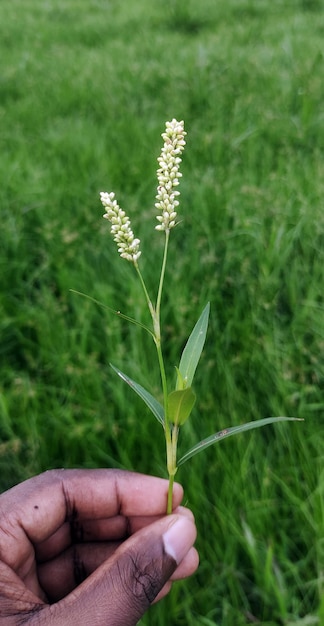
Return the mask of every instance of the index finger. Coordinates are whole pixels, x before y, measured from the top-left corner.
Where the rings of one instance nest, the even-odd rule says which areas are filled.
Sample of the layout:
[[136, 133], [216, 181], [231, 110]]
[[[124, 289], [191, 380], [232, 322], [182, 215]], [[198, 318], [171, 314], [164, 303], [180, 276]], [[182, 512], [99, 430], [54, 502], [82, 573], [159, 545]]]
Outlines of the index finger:
[[[37, 543], [46, 540], [65, 522], [73, 522], [84, 520], [106, 519], [117, 515], [130, 516], [150, 516], [163, 515], [166, 509], [168, 481], [160, 478], [114, 469], [96, 469], [94, 470], [52, 470], [23, 482], [0, 496], [0, 554], [10, 554], [10, 561], [13, 562], [18, 550], [21, 558], [22, 543], [28, 538], [30, 542]], [[183, 494], [182, 487], [175, 483], [173, 503], [174, 507], [180, 504]]]

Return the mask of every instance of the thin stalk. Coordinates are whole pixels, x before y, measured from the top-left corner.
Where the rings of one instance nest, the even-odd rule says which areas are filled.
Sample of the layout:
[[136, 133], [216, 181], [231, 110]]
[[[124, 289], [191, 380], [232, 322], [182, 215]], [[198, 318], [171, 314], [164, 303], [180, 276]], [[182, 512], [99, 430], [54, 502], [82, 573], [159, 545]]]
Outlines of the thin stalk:
[[173, 492], [174, 479], [175, 475], [169, 475], [168, 497], [167, 504], [167, 515], [171, 514], [172, 512]]
[[168, 493], [167, 510], [167, 514], [170, 514], [172, 511], [172, 503], [173, 487], [175, 475], [177, 471], [177, 464], [176, 460], [177, 454], [177, 444], [179, 428], [174, 424], [171, 431], [171, 439], [169, 447], [167, 447], [169, 454], [169, 461], [170, 465], [169, 474], [169, 486]]
[[162, 293], [165, 273], [167, 259], [168, 249], [169, 237], [170, 231], [166, 229], [165, 234], [165, 242], [163, 258], [161, 272], [159, 285], [156, 306], [156, 311], [158, 319], [160, 319], [160, 310]]
[[158, 358], [162, 385], [163, 394], [164, 414], [164, 419], [166, 432], [171, 430], [170, 429], [168, 415], [168, 390], [164, 362], [161, 346], [161, 341], [157, 342], [155, 337], [155, 343], [157, 351]]
[[153, 334], [154, 342], [156, 346], [159, 364], [162, 386], [164, 402], [165, 426], [167, 431], [169, 426], [168, 419], [168, 412], [167, 408], [168, 402], [168, 393], [167, 382], [161, 344], [160, 321], [160, 309], [163, 280], [167, 257], [168, 237], [166, 237], [166, 241], [160, 279], [158, 299], [158, 304], [155, 310], [151, 301], [142, 275], [137, 262], [134, 264], [141, 283], [153, 322], [153, 328], [154, 332]]
[[167, 259], [169, 239], [169, 231], [165, 231], [165, 243], [161, 271], [156, 304], [155, 308], [151, 301], [143, 278], [136, 261], [134, 264], [144, 292], [153, 323], [153, 336], [156, 347], [160, 371], [163, 394], [164, 414], [164, 423], [166, 447], [167, 465], [169, 480], [167, 503], [167, 514], [172, 513], [172, 501], [174, 478], [177, 470], [176, 461], [178, 427], [170, 428], [168, 413], [168, 390], [167, 381], [161, 343], [160, 320], [160, 312], [162, 295]]
[[[176, 440], [173, 436], [173, 430], [171, 431], [168, 414], [168, 391], [167, 382], [164, 363], [160, 340], [158, 341], [155, 337], [155, 343], [157, 351], [159, 363], [162, 384], [164, 403], [164, 424], [166, 448], [167, 468], [169, 478], [169, 482], [167, 504], [167, 514], [172, 513], [172, 498], [174, 478], [176, 471]], [[175, 442], [175, 448], [173, 447]]]
[[169, 421], [168, 410], [168, 391], [162, 350], [161, 347], [160, 324], [160, 311], [165, 272], [167, 260], [169, 239], [170, 230], [166, 230], [165, 235], [165, 244], [158, 291], [156, 305], [156, 345], [158, 353], [159, 362], [162, 382], [164, 401], [165, 429], [167, 463], [167, 467], [169, 478], [169, 482], [167, 504], [167, 514], [172, 513], [172, 502], [174, 478], [177, 469], [176, 464], [177, 434], [174, 429], [171, 430]]
[[140, 280], [145, 296], [148, 306], [153, 321], [153, 325], [154, 327], [154, 322], [155, 312], [154, 308], [149, 296], [143, 277], [140, 270], [137, 262], [135, 262], [134, 265]]
[[169, 238], [169, 231], [166, 231], [164, 250], [158, 291], [154, 317], [153, 321], [154, 325], [155, 339], [160, 369], [162, 384], [164, 403], [165, 429], [166, 437], [166, 444], [170, 441], [171, 436], [170, 435], [168, 413], [168, 390], [163, 355], [161, 345], [160, 316], [161, 300], [167, 259]]

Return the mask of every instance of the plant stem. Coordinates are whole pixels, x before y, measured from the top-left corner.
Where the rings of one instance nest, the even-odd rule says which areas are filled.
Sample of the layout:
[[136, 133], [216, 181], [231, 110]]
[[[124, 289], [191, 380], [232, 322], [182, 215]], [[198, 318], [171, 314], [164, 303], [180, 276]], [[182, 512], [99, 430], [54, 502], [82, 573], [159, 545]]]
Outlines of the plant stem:
[[170, 231], [166, 229], [165, 234], [165, 242], [163, 258], [161, 272], [158, 292], [156, 306], [156, 313], [159, 320], [160, 320], [160, 310], [162, 293], [165, 273], [167, 259], [168, 249], [169, 237]]
[[172, 512], [173, 493], [174, 475], [169, 475], [168, 497], [167, 502], [167, 515], [171, 514]]
[[167, 459], [167, 468], [169, 477], [169, 481], [167, 505], [167, 514], [172, 513], [172, 503], [174, 478], [177, 470], [176, 460], [177, 446], [178, 428], [174, 426], [172, 428], [169, 422], [168, 407], [168, 391], [163, 356], [161, 346], [160, 323], [160, 311], [163, 287], [167, 259], [170, 230], [165, 230], [165, 242], [163, 258], [159, 285], [156, 304], [156, 330], [155, 341], [158, 354], [161, 376], [163, 390], [164, 404], [165, 428], [166, 451]]
[[154, 308], [149, 296], [143, 277], [140, 270], [137, 262], [135, 262], [134, 265], [140, 280], [145, 296], [148, 306], [153, 321], [153, 325], [154, 327], [154, 322], [155, 312]]
[[177, 453], [177, 444], [179, 428], [175, 425], [173, 425], [170, 434], [170, 440], [169, 445], [167, 444], [168, 468], [169, 478], [168, 501], [167, 502], [167, 514], [170, 514], [172, 511], [172, 503], [173, 487], [175, 475], [177, 471], [177, 459], [176, 461]]
[[162, 384], [164, 404], [165, 435], [166, 436], [167, 452], [168, 468], [169, 476], [172, 469], [170, 462], [171, 433], [168, 416], [168, 390], [163, 355], [161, 345], [160, 318], [160, 313], [162, 293], [165, 273], [167, 259], [169, 238], [169, 231], [166, 231], [164, 251], [157, 297], [154, 323], [155, 341], [158, 357]]
[[168, 390], [167, 381], [161, 343], [160, 318], [161, 301], [167, 260], [169, 237], [169, 229], [165, 233], [165, 243], [160, 278], [157, 296], [156, 306], [154, 307], [149, 297], [145, 283], [139, 268], [137, 262], [133, 263], [140, 279], [145, 296], [152, 319], [153, 325], [153, 336], [156, 347], [159, 365], [163, 393], [164, 415], [164, 425], [166, 446], [167, 468], [169, 478], [169, 482], [167, 502], [167, 514], [172, 513], [172, 502], [174, 478], [177, 470], [176, 460], [177, 446], [178, 428], [173, 425], [172, 430], [169, 422], [168, 409]]
[[168, 415], [168, 389], [163, 356], [161, 346], [160, 317], [160, 312], [161, 298], [167, 257], [168, 239], [168, 235], [166, 238], [163, 260], [156, 308], [155, 309], [151, 301], [143, 278], [138, 265], [137, 262], [134, 264], [142, 286], [148, 306], [152, 318], [153, 326], [153, 337], [157, 352], [161, 378], [164, 403], [164, 412], [165, 426], [166, 432], [169, 428]]

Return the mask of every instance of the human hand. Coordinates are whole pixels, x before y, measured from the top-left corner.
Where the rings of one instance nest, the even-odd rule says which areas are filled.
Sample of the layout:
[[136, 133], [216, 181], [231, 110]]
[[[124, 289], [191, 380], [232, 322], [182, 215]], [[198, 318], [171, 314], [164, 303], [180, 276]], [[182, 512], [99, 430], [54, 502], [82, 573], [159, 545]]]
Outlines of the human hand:
[[134, 626], [153, 601], [167, 594], [173, 581], [188, 576], [194, 572], [198, 564], [198, 554], [193, 546], [196, 536], [194, 518], [189, 510], [179, 506], [183, 495], [182, 487], [175, 483], [173, 501], [174, 513], [165, 517], [168, 482], [162, 479], [118, 470], [52, 470], [23, 482], [0, 496], [0, 624], [17, 625], [68, 626], [72, 625], [119, 626]]

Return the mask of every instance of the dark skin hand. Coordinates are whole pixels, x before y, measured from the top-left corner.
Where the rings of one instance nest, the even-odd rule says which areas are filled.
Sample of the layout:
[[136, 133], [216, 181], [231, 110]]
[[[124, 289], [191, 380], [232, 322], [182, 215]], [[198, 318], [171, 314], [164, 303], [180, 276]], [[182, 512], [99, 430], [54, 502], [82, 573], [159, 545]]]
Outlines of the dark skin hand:
[[28, 480], [0, 495], [0, 625], [55, 626], [85, 625], [94, 626], [134, 626], [152, 603], [168, 593], [173, 581], [191, 575], [198, 567], [198, 554], [193, 546], [196, 536], [196, 530], [192, 513], [179, 505], [183, 496], [181, 485], [175, 484], [173, 494], [174, 513], [165, 517], [168, 482], [162, 479], [118, 470], [52, 470]]

